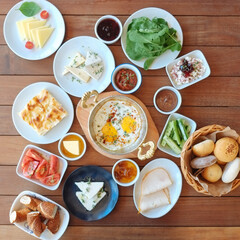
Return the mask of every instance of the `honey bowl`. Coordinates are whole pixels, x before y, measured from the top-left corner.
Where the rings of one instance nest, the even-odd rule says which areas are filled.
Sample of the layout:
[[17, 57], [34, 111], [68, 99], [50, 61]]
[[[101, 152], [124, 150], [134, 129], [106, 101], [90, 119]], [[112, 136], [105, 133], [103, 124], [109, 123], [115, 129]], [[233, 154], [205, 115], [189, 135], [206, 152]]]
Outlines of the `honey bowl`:
[[140, 174], [140, 170], [138, 164], [132, 160], [130, 159], [119, 159], [114, 165], [112, 169], [112, 176], [114, 180], [118, 185], [126, 187], [133, 185], [138, 179]]

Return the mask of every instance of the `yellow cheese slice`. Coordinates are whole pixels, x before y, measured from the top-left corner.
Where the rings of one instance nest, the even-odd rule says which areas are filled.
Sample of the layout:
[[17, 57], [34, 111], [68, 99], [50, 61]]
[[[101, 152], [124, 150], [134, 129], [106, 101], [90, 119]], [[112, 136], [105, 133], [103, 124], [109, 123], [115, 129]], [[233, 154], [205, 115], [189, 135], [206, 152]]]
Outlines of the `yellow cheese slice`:
[[38, 21], [28, 22], [27, 25], [27, 29], [30, 42], [31, 41], [33, 41], [32, 35], [31, 34], [31, 30], [37, 28], [38, 28], [45, 25], [46, 24], [46, 20], [40, 20]]
[[38, 43], [37, 32], [38, 29], [47, 28], [49, 27], [47, 26], [40, 26], [42, 27], [32, 29], [31, 32], [31, 37], [35, 47], [39, 47]]
[[48, 27], [50, 28], [38, 29], [37, 32], [38, 43], [40, 47], [41, 48], [45, 45], [52, 33], [54, 29], [55, 28], [52, 28]]
[[30, 40], [30, 38], [28, 30], [28, 23], [33, 22], [38, 20], [34, 19], [33, 20], [23, 21], [21, 22], [23, 23], [21, 23], [24, 34], [24, 39], [26, 40]]
[[65, 65], [66, 70], [67, 70], [75, 76], [81, 80], [87, 83], [89, 81], [90, 77], [83, 69], [70, 67], [66, 66]]
[[16, 22], [16, 23], [20, 37], [23, 41], [24, 39], [25, 41], [26, 37], [24, 25], [24, 23], [33, 21], [37, 21], [36, 19], [32, 17], [33, 18], [29, 18], [22, 20]]
[[77, 141], [63, 141], [63, 145], [66, 150], [71, 153], [75, 155], [80, 155], [79, 144], [79, 142]]

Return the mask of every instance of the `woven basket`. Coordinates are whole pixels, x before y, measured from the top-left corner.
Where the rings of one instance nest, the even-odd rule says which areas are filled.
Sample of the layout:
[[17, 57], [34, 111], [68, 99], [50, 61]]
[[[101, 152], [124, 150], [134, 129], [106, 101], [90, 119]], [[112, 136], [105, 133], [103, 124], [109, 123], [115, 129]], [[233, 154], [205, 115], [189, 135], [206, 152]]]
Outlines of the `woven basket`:
[[[197, 192], [202, 193], [208, 195], [212, 195], [206, 191], [201, 185], [199, 182], [192, 178], [190, 171], [192, 174], [192, 168], [191, 168], [189, 163], [185, 156], [186, 152], [186, 151], [190, 150], [194, 142], [201, 136], [205, 136], [212, 133], [217, 131], [221, 131], [225, 129], [226, 128], [225, 126], [217, 125], [210, 125], [199, 129], [192, 134], [186, 142], [183, 147], [181, 154], [181, 169], [185, 179], [186, 179], [187, 183], [193, 187]], [[240, 181], [238, 180], [234, 180], [233, 182], [231, 191], [238, 187], [240, 185]]]

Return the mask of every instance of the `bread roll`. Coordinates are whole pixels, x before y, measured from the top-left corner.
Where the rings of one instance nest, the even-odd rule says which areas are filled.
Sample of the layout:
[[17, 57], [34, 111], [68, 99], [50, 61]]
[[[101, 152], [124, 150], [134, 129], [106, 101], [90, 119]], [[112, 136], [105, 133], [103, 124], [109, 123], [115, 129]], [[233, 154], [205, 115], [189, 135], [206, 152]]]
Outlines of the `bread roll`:
[[204, 169], [205, 170], [201, 173], [202, 177], [208, 181], [213, 183], [218, 181], [221, 177], [222, 175], [222, 171], [221, 167], [217, 164], [216, 163]]
[[46, 226], [47, 225], [48, 230], [50, 230], [53, 234], [57, 233], [58, 229], [59, 231], [60, 223], [60, 214], [58, 210], [54, 218], [55, 219], [51, 219], [47, 222]]
[[233, 181], [237, 176], [239, 174], [240, 168], [240, 158], [236, 157], [238, 158], [236, 158], [232, 161], [227, 163], [225, 167], [224, 168], [222, 176], [222, 181], [225, 183], [229, 183]]
[[214, 148], [214, 142], [212, 140], [208, 139], [206, 140], [205, 140], [193, 146], [192, 148], [194, 155], [196, 155], [198, 157], [204, 157], [209, 155], [213, 152]]
[[193, 159], [190, 163], [191, 167], [195, 169], [199, 169], [208, 167], [212, 165], [217, 162], [217, 160], [215, 156], [213, 155], [208, 155], [210, 156], [202, 157], [197, 157]]
[[41, 202], [38, 207], [38, 211], [42, 214], [41, 215], [47, 219], [54, 219], [55, 216], [57, 211], [57, 206], [54, 204], [50, 202], [44, 201], [45, 202]]
[[216, 142], [214, 151], [214, 155], [216, 156], [219, 161], [224, 162], [229, 162], [233, 160], [237, 157], [239, 150], [239, 146], [237, 142], [237, 141], [232, 138], [228, 137], [223, 137]]
[[23, 204], [27, 207], [34, 211], [36, 211], [38, 209], [38, 205], [42, 202], [41, 200], [30, 196], [23, 196], [20, 198], [20, 202]]
[[10, 221], [11, 223], [18, 222], [22, 222], [26, 220], [27, 219], [27, 215], [31, 210], [27, 208], [25, 208], [17, 211], [13, 211], [10, 215]]

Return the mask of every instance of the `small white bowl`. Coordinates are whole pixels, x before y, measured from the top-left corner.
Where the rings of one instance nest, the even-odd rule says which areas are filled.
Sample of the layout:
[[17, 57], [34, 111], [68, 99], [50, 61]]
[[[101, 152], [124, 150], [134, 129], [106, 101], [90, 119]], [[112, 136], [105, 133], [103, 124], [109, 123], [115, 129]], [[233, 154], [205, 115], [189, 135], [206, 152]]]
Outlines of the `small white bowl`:
[[[97, 20], [96, 25], [95, 23], [95, 27], [94, 29], [96, 37], [100, 40], [106, 44], [112, 44], [118, 41], [122, 34], [122, 24], [120, 20], [116, 17], [112, 15], [105, 15], [103, 16]], [[113, 40], [109, 41], [104, 40], [99, 36], [97, 32], [97, 28], [100, 22], [106, 19], [111, 19], [118, 23], [119, 27], [119, 33], [117, 37]]]
[[161, 141], [162, 139], [168, 124], [170, 121], [175, 120], [180, 118], [184, 120], [185, 123], [191, 126], [191, 130], [190, 131], [189, 136], [196, 130], [196, 126], [197, 126], [195, 121], [183, 115], [176, 113], [172, 113], [168, 118], [162, 131], [159, 139], [157, 145], [158, 149], [170, 155], [175, 157], [180, 158], [181, 154], [177, 154], [169, 147], [166, 145], [164, 148], [161, 144]]
[[[122, 94], [131, 94], [138, 90], [141, 85], [142, 81], [142, 77], [141, 73], [138, 68], [131, 64], [128, 63], [125, 63], [118, 65], [113, 71], [111, 76], [111, 80], [113, 88], [117, 91]], [[135, 87], [131, 90], [126, 91], [119, 89], [115, 82], [115, 77], [119, 70], [121, 70], [122, 69], [129, 69], [133, 71], [136, 74], [137, 78], [137, 83]]]
[[[50, 190], [56, 190], [59, 186], [66, 170], [68, 165], [67, 161], [61, 157], [45, 150], [36, 146], [32, 145], [27, 145], [24, 149], [18, 163], [16, 170], [17, 175], [31, 182]], [[61, 175], [59, 182], [56, 185], [52, 186], [48, 186], [42, 183], [37, 179], [33, 178], [28, 178], [23, 175], [23, 172], [21, 166], [22, 161], [26, 153], [29, 149], [33, 149], [40, 153], [44, 158], [48, 160], [50, 157], [50, 155], [55, 155], [59, 160], [59, 169], [58, 171]]]
[[[131, 186], [131, 185], [135, 184], [138, 179], [140, 175], [140, 170], [138, 164], [134, 161], [130, 159], [122, 159], [118, 160], [113, 166], [112, 171], [112, 176], [115, 182], [119, 185], [125, 187]], [[115, 167], [116, 167], [118, 163], [123, 162], [123, 161], [127, 161], [131, 162], [136, 166], [137, 170], [137, 174], [134, 180], [128, 183], [123, 183], [118, 181], [115, 177], [114, 173]]]
[[[166, 71], [168, 76], [170, 80], [172, 85], [177, 89], [180, 90], [190, 86], [206, 78], [210, 75], [211, 71], [208, 63], [203, 53], [199, 50], [195, 50], [191, 52], [176, 59], [173, 62], [169, 63], [166, 67]], [[199, 78], [189, 83], [186, 83], [181, 85], [177, 85], [172, 78], [170, 74], [171, 71], [173, 66], [180, 60], [186, 58], [186, 57], [190, 57], [192, 58], [194, 57], [202, 60], [203, 64], [204, 65], [206, 69], [204, 74]]]
[[[159, 88], [155, 93], [153, 99], [154, 105], [157, 110], [158, 111], [163, 114], [171, 114], [177, 111], [180, 107], [182, 102], [182, 98], [180, 92], [174, 88], [170, 86], [166, 86]], [[177, 104], [176, 106], [172, 111], [166, 112], [160, 109], [157, 104], [157, 96], [160, 91], [164, 91], [162, 90], [169, 90], [175, 93], [177, 97]]]
[[[79, 159], [85, 154], [86, 150], [86, 142], [84, 138], [79, 134], [77, 133], [71, 132], [69, 133], [68, 133], [62, 137], [59, 141], [58, 146], [58, 150], [61, 156], [66, 159], [70, 161], [74, 161]], [[75, 135], [79, 137], [83, 142], [84, 147], [82, 152], [80, 156], [79, 154], [79, 156], [74, 158], [70, 158], [64, 155], [64, 154], [61, 150], [61, 144], [63, 140], [66, 136], [68, 136], [69, 135]]]

